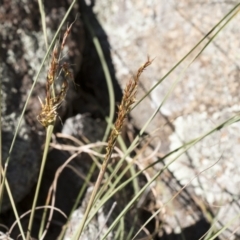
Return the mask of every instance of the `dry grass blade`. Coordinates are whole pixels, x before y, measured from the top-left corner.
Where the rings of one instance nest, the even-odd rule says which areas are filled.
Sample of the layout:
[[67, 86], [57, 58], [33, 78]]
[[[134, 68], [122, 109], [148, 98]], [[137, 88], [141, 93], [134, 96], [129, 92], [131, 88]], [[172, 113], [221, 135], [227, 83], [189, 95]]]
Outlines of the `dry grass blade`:
[[[67, 218], [66, 214], [64, 212], [57, 208], [53, 206], [45, 206], [47, 205], [43, 206], [36, 207], [36, 210], [43, 209], [47, 208], [52, 209], [59, 212], [60, 214], [66, 218]], [[15, 221], [12, 225], [10, 229], [9, 230], [8, 234], [10, 235], [17, 223], [17, 221]], [[31, 213], [31, 210], [30, 210], [26, 212], [20, 216], [20, 220], [21, 219]]]
[[[49, 189], [46, 201], [46, 205], [50, 205], [49, 204], [51, 200], [51, 206], [54, 207], [56, 198], [55, 199], [55, 194], [57, 190], [57, 186], [58, 180], [62, 172], [69, 164], [74, 158], [83, 152], [85, 152], [91, 154], [96, 155], [101, 158], [101, 154], [100, 156], [99, 153], [92, 150], [90, 149], [98, 146], [102, 146], [102, 143], [93, 143], [95, 144], [90, 144], [83, 146], [75, 148], [74, 150], [78, 151], [75, 153], [64, 162], [58, 169], [55, 174], [54, 180]], [[51, 209], [49, 215], [48, 219], [47, 224], [43, 233], [41, 236], [41, 239], [43, 239], [46, 234], [51, 222], [53, 215], [53, 210], [55, 209]], [[42, 219], [42, 223], [41, 225], [43, 226], [45, 221], [46, 215], [46, 211], [45, 211]]]

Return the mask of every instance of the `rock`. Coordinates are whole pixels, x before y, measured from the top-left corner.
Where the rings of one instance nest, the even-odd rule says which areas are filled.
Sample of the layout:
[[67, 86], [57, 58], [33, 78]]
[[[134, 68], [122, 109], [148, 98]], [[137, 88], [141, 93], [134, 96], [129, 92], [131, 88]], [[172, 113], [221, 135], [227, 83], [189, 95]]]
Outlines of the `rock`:
[[7, 235], [2, 232], [0, 232], [0, 240], [14, 240], [11, 238]]
[[[113, 197], [109, 200], [103, 206], [94, 217], [87, 227], [86, 226], [81, 236], [81, 240], [94, 240], [98, 234], [103, 237], [111, 223], [114, 221], [130, 200], [133, 193], [132, 187], [128, 185], [122, 192], [120, 191]], [[103, 138], [106, 126], [106, 122], [102, 120], [97, 120], [85, 115], [86, 116], [80, 114], [68, 119], [63, 126], [62, 133], [73, 136], [78, 139], [87, 139], [92, 143], [99, 141]], [[83, 200], [78, 208], [74, 212], [70, 220], [64, 239], [67, 240], [71, 239], [75, 233], [83, 217], [93, 189], [92, 186], [88, 188]], [[141, 221], [140, 214], [135, 208], [126, 214], [125, 218], [124, 216], [125, 232], [122, 234], [126, 237], [130, 230], [136, 233], [136, 232], [141, 226]], [[85, 154], [81, 154], [75, 160], [74, 167], [83, 173], [89, 172], [85, 167], [90, 164], [93, 161]], [[115, 239], [116, 230], [112, 230], [109, 234], [106, 239]], [[138, 235], [141, 237], [146, 237], [146, 235], [142, 232]], [[132, 219], [136, 218], [136, 221], [134, 227]], [[121, 197], [121, 194], [125, 196], [124, 201]], [[100, 173], [98, 169], [96, 174]], [[109, 212], [111, 214], [108, 216]]]
[[[239, 15], [237, 15], [191, 65], [181, 77], [182, 70], [201, 49], [202, 45], [160, 84], [131, 113], [132, 123], [140, 130], [163, 100], [166, 94], [172, 86], [175, 80], [182, 78], [148, 127], [146, 132], [155, 139], [151, 141], [152, 149], [147, 148], [147, 155], [154, 151], [159, 142], [162, 142], [158, 154], [163, 156], [175, 148], [193, 137], [198, 136], [218, 123], [220, 118], [223, 121], [239, 112], [239, 58], [237, 54], [239, 47]], [[108, 36], [113, 64], [116, 71], [116, 78], [123, 90], [130, 74], [134, 74], [140, 65], [144, 63], [148, 55], [155, 59], [151, 66], [145, 71], [140, 80], [141, 84], [138, 91], [137, 100], [141, 98], [155, 84], [209, 32], [213, 26], [229, 12], [237, 3], [236, 1], [230, 2], [217, 2], [213, 5], [207, 1], [181, 1], [164, 2], [154, 1], [139, 1], [135, 0], [125, 1], [118, 0], [110, 3], [106, 0], [95, 0], [93, 7], [93, 11]], [[223, 225], [227, 223], [239, 209], [236, 205], [234, 196], [239, 196], [239, 173], [238, 169], [239, 147], [239, 122], [234, 125], [215, 134], [190, 150], [191, 157], [184, 155], [170, 166], [177, 180], [185, 183], [189, 181], [191, 177], [206, 167], [221, 159], [218, 163], [200, 177], [202, 185], [195, 183], [191, 184], [194, 188], [193, 193], [204, 199], [206, 206], [213, 204], [211, 208], [214, 212], [214, 203], [218, 206], [226, 205], [216, 218]], [[189, 218], [184, 217], [184, 229], [194, 224], [190, 218], [194, 215], [189, 213]], [[161, 162], [155, 166], [156, 170], [149, 168], [148, 173], [152, 176], [162, 168]], [[183, 208], [179, 203], [179, 208], [175, 209], [176, 216], [180, 215]], [[222, 235], [222, 239], [230, 239], [230, 234], [225, 231]], [[239, 233], [237, 220], [230, 228], [232, 232], [237, 228]], [[177, 185], [171, 192], [170, 196], [175, 194], [178, 190]], [[144, 167], [155, 161], [157, 157], [152, 159], [152, 162], [142, 163]], [[157, 200], [163, 201], [160, 192]], [[166, 211], [172, 211], [172, 207], [166, 207]], [[169, 221], [169, 229], [174, 228]], [[169, 190], [166, 185], [164, 192]]]
[[[32, 1], [28, 0], [21, 2], [13, 0], [11, 1], [6, 1], [0, 6], [1, 34], [1, 63], [0, 70], [2, 73], [2, 100], [1, 98], [2, 126], [3, 162], [6, 160], [13, 136], [21, 113], [34, 78], [40, 66], [46, 51], [41, 25], [41, 20], [37, 1]], [[42, 154], [42, 147], [45, 131], [36, 118], [40, 110], [40, 106], [38, 96], [44, 99], [45, 95], [45, 85], [48, 63], [46, 62], [30, 100], [23, 118], [10, 161], [8, 168], [7, 176], [15, 202], [19, 202], [30, 190], [37, 178]], [[83, 29], [79, 17], [74, 25], [71, 33], [67, 42], [67, 51], [64, 59], [72, 64], [72, 70], [75, 76], [80, 69], [81, 57], [81, 52], [84, 44]], [[68, 7], [68, 1], [63, 0], [61, 1], [47, 1], [45, 4], [46, 22], [49, 42], [51, 40]], [[69, 23], [74, 21], [79, 10], [76, 3], [68, 19]], [[65, 107], [61, 111], [61, 116], [67, 113], [67, 105], [71, 103], [74, 94], [69, 94], [65, 103]], [[3, 203], [1, 210], [5, 211], [11, 206], [5, 197]], [[66, 22], [63, 31], [68, 26]]]
[[[107, 219], [102, 209], [100, 209], [98, 213], [93, 219], [89, 225], [85, 227], [80, 239], [83, 240], [93, 240], [98, 239], [95, 237], [99, 236], [99, 238], [103, 237], [105, 232], [107, 231], [106, 224]], [[88, 203], [93, 189], [93, 187], [89, 187], [91, 188], [88, 188], [87, 192], [81, 206], [76, 210], [74, 212], [70, 220], [66, 233], [64, 237], [64, 240], [71, 240], [73, 237], [80, 224], [85, 212]], [[109, 240], [114, 239], [113, 237], [113, 233], [110, 233], [105, 239]]]
[[106, 122], [99, 119], [94, 119], [89, 116], [85, 115], [86, 116], [79, 114], [73, 117], [69, 118], [68, 118], [64, 124], [62, 131], [63, 134], [71, 135], [78, 138], [86, 137], [89, 141], [93, 143], [97, 141], [101, 141], [104, 135], [106, 126]]

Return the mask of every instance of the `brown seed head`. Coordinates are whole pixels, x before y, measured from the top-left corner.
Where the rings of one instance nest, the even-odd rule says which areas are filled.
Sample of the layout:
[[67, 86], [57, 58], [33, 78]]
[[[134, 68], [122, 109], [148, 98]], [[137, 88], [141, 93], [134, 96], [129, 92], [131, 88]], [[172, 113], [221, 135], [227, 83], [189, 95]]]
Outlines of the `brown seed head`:
[[118, 136], [119, 134], [120, 136], [124, 121], [124, 120], [129, 112], [130, 112], [132, 106], [135, 101], [136, 97], [136, 92], [139, 81], [139, 79], [143, 71], [151, 64], [153, 60], [150, 60], [148, 56], [148, 59], [143, 66], [140, 67], [137, 72], [136, 76], [135, 76], [130, 80], [125, 89], [124, 92], [121, 103], [118, 107], [118, 115], [115, 123], [114, 128], [111, 132], [108, 141], [108, 145], [106, 149], [106, 151], [105, 160], [109, 158], [114, 147]]

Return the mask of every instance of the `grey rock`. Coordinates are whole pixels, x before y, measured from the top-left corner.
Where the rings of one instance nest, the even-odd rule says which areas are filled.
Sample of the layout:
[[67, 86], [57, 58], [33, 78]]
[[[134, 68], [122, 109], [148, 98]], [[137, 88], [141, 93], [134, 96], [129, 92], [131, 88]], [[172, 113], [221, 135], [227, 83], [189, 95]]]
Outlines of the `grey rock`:
[[[139, 1], [135, 0], [125, 1], [118, 0], [110, 3], [106, 0], [96, 1], [93, 10], [108, 36], [114, 66], [116, 70], [116, 77], [123, 90], [130, 75], [135, 73], [137, 69], [145, 60], [148, 55], [155, 59], [151, 66], [143, 74], [140, 81], [141, 85], [137, 95], [137, 101], [155, 84], [204, 36], [209, 32], [214, 25], [219, 20], [239, 2], [216, 1], [214, 5], [207, 1], [156, 1]], [[191, 65], [184, 73], [176, 87], [146, 130], [153, 138], [157, 137], [157, 141], [152, 141], [153, 150], [161, 140], [161, 146], [159, 150], [159, 155], [163, 156], [176, 147], [214, 127], [218, 123], [239, 112], [239, 58], [236, 53], [239, 48], [239, 14], [217, 37]], [[206, 206], [211, 205], [210, 209], [221, 212], [215, 217], [222, 225], [226, 224], [240, 208], [235, 206], [239, 199], [239, 139], [239, 122], [232, 126], [215, 134], [192, 148], [189, 152], [192, 162], [184, 155], [172, 164], [170, 168], [176, 177], [183, 185], [203, 169], [220, 159], [212, 168], [201, 174], [200, 179], [201, 187], [196, 180], [190, 183], [194, 190], [190, 194], [203, 198]], [[163, 100], [168, 91], [181, 74], [183, 69], [194, 56], [190, 56], [187, 60], [151, 92], [149, 96], [131, 112], [132, 122], [140, 130]], [[181, 216], [181, 228], [187, 228], [194, 225], [194, 214], [188, 214], [180, 204], [175, 207], [172, 217]], [[235, 232], [237, 239], [240, 233], [237, 220], [229, 229], [229, 235], [226, 230], [222, 235], [222, 239], [230, 239], [231, 232]], [[170, 214], [166, 214], [166, 220], [169, 225], [169, 233], [173, 233], [175, 227], [167, 220]], [[175, 185], [169, 196], [173, 196], [179, 187]], [[166, 212], [173, 212], [171, 205], [165, 207]], [[164, 202], [160, 191], [157, 198], [160, 202]], [[162, 166], [160, 162], [155, 169], [160, 170]], [[214, 208], [214, 204], [218, 206], [223, 206], [220, 211], [219, 208]], [[156, 173], [149, 170], [151, 177]], [[167, 185], [163, 192], [170, 190]], [[213, 11], [215, 21], [213, 21]], [[200, 47], [195, 54], [200, 51]]]
[[[97, 215], [96, 215], [88, 226], [86, 226], [80, 238], [82, 240], [95, 240], [100, 238], [103, 237], [103, 236], [107, 229], [105, 225], [107, 219], [106, 216], [102, 210], [101, 208], [100, 210]], [[80, 224], [85, 212], [88, 203], [93, 189], [91, 186], [90, 188], [88, 188], [87, 192], [81, 206], [76, 210], [74, 212], [70, 220], [69, 225], [69, 226], [64, 237], [64, 240], [71, 240], [73, 237]], [[113, 233], [110, 233], [105, 239], [109, 240], [114, 239], [113, 237]]]
[[[46, 51], [41, 25], [41, 20], [37, 1], [5, 1], [0, 7], [1, 51], [0, 62], [1, 60], [0, 70], [2, 78], [1, 104], [2, 138], [3, 163], [6, 160], [13, 137], [15, 131], [29, 91], [32, 85], [34, 77], [37, 73]], [[42, 154], [42, 144], [44, 140], [45, 131], [36, 118], [40, 110], [40, 106], [38, 96], [44, 99], [45, 95], [45, 84], [48, 62], [46, 62], [32, 95], [20, 127], [10, 160], [7, 173], [7, 176], [15, 202], [19, 202], [30, 190], [37, 178]], [[74, 63], [72, 70], [75, 75], [79, 70], [81, 59], [81, 52], [83, 45], [83, 29], [80, 20], [77, 18], [67, 42], [67, 49], [64, 60]], [[63, 0], [61, 1], [47, 1], [45, 4], [46, 22], [49, 40], [52, 38], [68, 7], [68, 1]], [[69, 94], [61, 112], [61, 116], [66, 113], [68, 104], [70, 104], [74, 94]], [[68, 22], [73, 22], [79, 10], [77, 3], [69, 16]], [[6, 211], [10, 206], [9, 200], [5, 196], [1, 211]], [[65, 28], [68, 26], [66, 22]]]
[[14, 240], [11, 238], [7, 235], [2, 232], [0, 232], [0, 240]]
[[75, 116], [67, 119], [63, 126], [62, 133], [76, 137], [85, 137], [91, 142], [101, 141], [103, 137], [105, 132], [106, 124], [105, 122], [100, 120], [96, 120], [86, 115], [79, 114]]

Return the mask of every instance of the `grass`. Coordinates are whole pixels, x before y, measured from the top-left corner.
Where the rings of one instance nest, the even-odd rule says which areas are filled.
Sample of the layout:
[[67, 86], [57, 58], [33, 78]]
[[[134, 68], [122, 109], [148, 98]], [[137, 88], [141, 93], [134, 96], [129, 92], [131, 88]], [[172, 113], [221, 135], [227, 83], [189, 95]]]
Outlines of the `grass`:
[[[135, 76], [130, 80], [126, 86], [121, 103], [118, 108], [118, 115], [114, 125], [112, 125], [115, 111], [114, 94], [111, 77], [98, 39], [86, 15], [83, 14], [84, 21], [90, 33], [95, 47], [99, 56], [106, 80], [108, 88], [110, 104], [110, 112], [109, 116], [106, 120], [108, 124], [106, 130], [104, 137], [100, 145], [88, 143], [83, 146], [78, 142], [79, 146], [74, 148], [75, 154], [69, 158], [56, 174], [55, 180], [49, 193], [41, 223], [38, 239], [43, 239], [47, 233], [48, 225], [51, 221], [53, 211], [57, 210], [54, 206], [54, 193], [56, 190], [57, 179], [62, 171], [73, 158], [83, 152], [89, 153], [93, 159], [93, 163], [86, 178], [86, 182], [81, 189], [69, 216], [67, 222], [60, 235], [59, 239], [63, 239], [71, 220], [72, 215], [85, 191], [91, 178], [93, 173], [99, 168], [99, 173], [90, 198], [84, 215], [74, 233], [71, 239], [75, 240], [79, 239], [85, 228], [90, 225], [91, 221], [102, 208], [117, 194], [126, 192], [130, 185], [134, 189], [132, 196], [117, 215], [108, 224], [108, 228], [99, 234], [100, 239], [106, 239], [109, 234], [115, 232], [118, 239], [137, 239], [139, 233], [144, 230], [147, 232], [146, 227], [148, 223], [163, 211], [164, 207], [172, 202], [185, 188], [191, 184], [192, 179], [158, 209], [152, 213], [152, 216], [136, 230], [134, 223], [130, 230], [126, 229], [124, 217], [128, 215], [131, 210], [136, 207], [138, 202], [141, 197], [159, 178], [163, 173], [166, 170], [191, 148], [204, 139], [222, 129], [226, 128], [240, 120], [240, 116], [238, 113], [206, 132], [177, 148], [171, 151], [167, 154], [141, 169], [136, 168], [138, 155], [136, 150], [138, 149], [142, 140], [150, 137], [145, 135], [146, 130], [158, 113], [159, 111], [169, 98], [189, 67], [203, 52], [223, 30], [236, 17], [240, 10], [240, 4], [236, 4], [236, 6], [230, 11], [179, 61], [140, 99], [136, 101], [136, 93], [142, 72], [147, 68], [151, 68], [152, 60], [148, 59], [143, 66], [139, 68]], [[66, 39], [71, 32], [72, 23], [65, 32], [61, 44], [57, 45], [56, 40], [60, 31], [63, 27], [69, 14], [76, 1], [72, 2], [53, 39], [48, 48], [48, 40], [45, 22], [45, 15], [43, 3], [39, 0], [39, 6], [43, 28], [43, 34], [46, 46], [46, 54], [35, 78], [24, 107], [9, 151], [9, 157], [6, 159], [4, 167], [1, 171], [2, 178], [0, 192], [1, 200], [4, 192], [4, 186], [10, 198], [16, 221], [20, 231], [22, 239], [30, 240], [32, 235], [32, 227], [34, 223], [34, 217], [45, 165], [51, 141], [52, 134], [56, 119], [59, 116], [57, 112], [65, 98], [71, 73], [68, 66], [72, 63], [60, 64], [62, 57], [61, 53], [66, 43]], [[30, 215], [27, 234], [25, 229], [23, 229], [19, 215], [7, 181], [6, 174], [12, 151], [26, 108], [43, 66], [50, 54], [51, 54], [49, 69], [46, 79], [46, 98], [44, 101], [40, 99], [42, 109], [37, 118], [46, 130], [46, 138], [41, 167]], [[129, 113], [143, 101], [181, 64], [191, 56], [192, 58], [179, 75], [152, 114], [141, 129], [136, 137], [131, 142], [127, 147], [121, 136], [124, 121]], [[239, 215], [237, 214], [233, 219], [220, 228], [215, 227], [215, 217], [210, 219], [212, 225], [208, 233], [201, 239], [215, 239], [232, 224], [239, 220]], [[153, 175], [149, 177], [147, 182], [140, 186], [139, 177], [161, 162], [165, 165]], [[58, 81], [60, 76], [62, 76], [62, 86], [60, 92], [55, 89], [55, 82]], [[195, 179], [217, 163], [215, 163], [209, 167], [196, 174]], [[159, 229], [152, 233], [148, 233], [148, 239], [153, 239]], [[114, 204], [107, 218], [108, 221], [113, 215], [115, 206]], [[111, 163], [112, 155], [117, 156], [118, 160], [116, 164]], [[106, 152], [102, 154], [104, 147], [106, 147]], [[116, 146], [118, 141], [120, 149]], [[137, 221], [133, 220], [137, 227]], [[47, 213], [50, 208], [50, 214]], [[125, 235], [126, 230], [129, 233]]]

